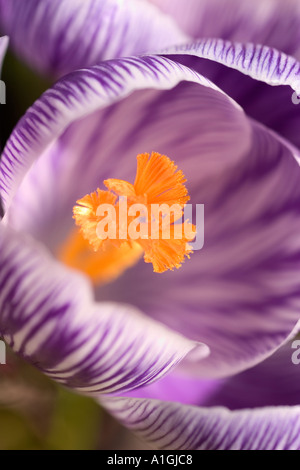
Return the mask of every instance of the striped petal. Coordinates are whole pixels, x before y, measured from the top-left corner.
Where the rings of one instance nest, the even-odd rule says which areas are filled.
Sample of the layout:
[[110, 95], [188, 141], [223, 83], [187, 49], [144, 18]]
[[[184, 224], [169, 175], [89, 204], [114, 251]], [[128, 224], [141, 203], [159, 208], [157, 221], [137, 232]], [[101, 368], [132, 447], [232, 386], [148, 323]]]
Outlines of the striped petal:
[[[262, 44], [279, 50], [300, 60], [300, 6], [298, 0], [291, 0], [285, 1], [283, 9], [281, 0], [255, 0], [251, 2], [242, 2], [238, 0], [188, 0], [184, 3], [180, 0], [150, 0], [165, 12], [173, 16], [181, 27], [189, 34], [196, 38], [217, 38], [246, 44], [251, 42], [257, 45]], [[300, 148], [299, 117], [299, 106], [295, 106], [296, 101], [292, 102], [290, 89], [283, 87], [273, 89], [263, 83], [254, 81], [229, 68], [225, 68], [219, 64], [206, 60], [200, 61], [192, 57], [185, 57], [184, 63], [206, 76], [237, 101], [250, 116], [271, 128], [295, 144]]]
[[208, 353], [207, 347], [188, 340], [144, 316], [136, 309], [121, 304], [105, 303], [98, 304], [94, 302], [91, 288], [85, 277], [62, 266], [42, 247], [23, 233], [18, 233], [0, 223], [0, 334], [13, 349], [48, 375], [59, 382], [84, 393], [94, 394], [125, 391], [156, 380], [167, 372], [192, 350], [199, 359]]
[[179, 56], [180, 62], [196, 70], [204, 75], [211, 80], [236, 101], [237, 101], [248, 115], [275, 131], [300, 148], [300, 133], [298, 132], [299, 122], [299, 106], [296, 106], [295, 95], [288, 86], [271, 87], [265, 82], [254, 80], [249, 76], [240, 73], [238, 70], [232, 69], [216, 62], [191, 56]]
[[[288, 53], [299, 59], [300, 51], [286, 45], [283, 38], [283, 45], [272, 39], [272, 35], [268, 34], [266, 42], [261, 41], [264, 46], [257, 44], [258, 40], [250, 35], [241, 43], [232, 42], [237, 36], [229, 37], [230, 40], [203, 40], [187, 48], [192, 50], [187, 52], [182, 47], [178, 49], [182, 55], [177, 57], [178, 61], [196, 70], [211, 80], [241, 105], [247, 114], [271, 128], [298, 146], [300, 146], [300, 139], [298, 129], [299, 110], [295, 98], [288, 87], [271, 88], [267, 85], [285, 85], [290, 84], [299, 95], [299, 63], [293, 58], [284, 54]], [[298, 21], [286, 21], [286, 28], [292, 29], [295, 23], [299, 32]], [[298, 46], [299, 41], [294, 41], [294, 36], [290, 33], [284, 37], [293, 38], [294, 44]], [[221, 38], [229, 36], [220, 33]], [[248, 44], [251, 39], [254, 44]], [[251, 77], [257, 79], [252, 81]], [[273, 48], [278, 47], [278, 51]], [[285, 53], [279, 51], [283, 49]], [[238, 72], [243, 72], [245, 76]], [[294, 81], [294, 85], [290, 82]]]
[[[171, 155], [174, 160], [186, 153], [191, 157], [203, 154], [200, 178], [204, 179], [215, 173], [219, 162], [223, 167], [233, 165], [248, 147], [250, 139], [250, 126], [242, 110], [229, 98], [199, 74], [168, 59], [157, 57], [144, 57], [118, 60], [77, 72], [59, 81], [32, 106], [14, 130], [3, 153], [0, 165], [0, 194], [7, 210], [15, 194], [15, 203], [7, 217], [15, 227], [30, 230], [33, 223], [42, 230], [46, 223], [53, 225], [55, 216], [58, 225], [69, 216], [68, 223], [72, 223], [71, 213], [74, 202], [84, 194], [92, 191], [105, 179], [113, 177], [129, 180], [134, 179], [137, 153], [155, 150]], [[192, 120], [182, 120], [182, 115], [191, 116]], [[179, 134], [173, 134], [174, 125], [178, 128]], [[53, 197], [53, 187], [60, 206]], [[232, 149], [232, 139], [237, 143]], [[188, 83], [178, 85], [182, 80]], [[42, 197], [43, 209], [39, 203]], [[28, 172], [35, 161], [35, 166]]]
[[11, 37], [12, 47], [27, 61], [41, 72], [57, 76], [61, 76], [75, 69], [95, 64], [103, 60], [150, 51], [156, 48], [184, 42], [186, 38], [169, 16], [161, 14], [153, 5], [137, 0], [126, 0], [126, 2], [118, 0], [45, 0], [41, 2], [37, 0], [0, 0], [0, 24], [1, 30]]
[[211, 60], [236, 70], [244, 74], [273, 86], [284, 85], [289, 85], [300, 96], [300, 63], [293, 57], [267, 46], [248, 43], [240, 43], [218, 39], [204, 39], [191, 44], [180, 46], [175, 46], [164, 51], [164, 54], [189, 55]]
[[[31, 155], [41, 152], [45, 146], [38, 145], [37, 138], [43, 143], [48, 137], [48, 145], [54, 133], [63, 131], [75, 116], [80, 119], [82, 110], [87, 113], [110, 104], [116, 99], [120, 99], [135, 89], [142, 89], [150, 86], [158, 88], [172, 88], [181, 80], [188, 80], [214, 87], [202, 77], [193, 73], [193, 71], [173, 62], [164, 62], [168, 59], [154, 57], [146, 58], [122, 60], [110, 67], [109, 63], [88, 71], [77, 72], [77, 76], [61, 82], [52, 90], [44, 95], [44, 99], [31, 109], [31, 120], [27, 118], [26, 140], [23, 136], [17, 136], [18, 126], [11, 140], [21, 153], [21, 161], [15, 157], [16, 150], [8, 147], [4, 154], [0, 179], [0, 192], [5, 202], [12, 185], [11, 176], [11, 166], [20, 167], [14, 173], [15, 186], [18, 186], [24, 172], [24, 166], [28, 167], [33, 161], [28, 162], [28, 148], [20, 148], [18, 144], [34, 147], [37, 149], [30, 148]], [[256, 79], [262, 80], [271, 85], [289, 85], [300, 95], [300, 64], [294, 59], [278, 52], [262, 46], [257, 48], [252, 45], [245, 46], [217, 40], [208, 40], [185, 46], [168, 49], [169, 54], [195, 55], [204, 58], [208, 58], [232, 67]], [[70, 103], [71, 99], [78, 99], [78, 104], [73, 101], [72, 114], [70, 110]], [[90, 100], [93, 95], [98, 99], [93, 104]], [[114, 78], [113, 84], [107, 81], [108, 76]], [[87, 94], [82, 96], [79, 84]], [[171, 80], [168, 86], [166, 78], [167, 74]], [[99, 95], [104, 92], [102, 103]], [[52, 98], [55, 99], [52, 110]], [[57, 115], [53, 118], [53, 109]], [[41, 104], [45, 109], [38, 108]], [[61, 109], [57, 110], [59, 102]], [[21, 126], [26, 124], [21, 121]], [[48, 122], [51, 115], [51, 123]], [[34, 120], [34, 128], [31, 127]]]
[[290, 407], [266, 408], [231, 412], [224, 408], [199, 408], [175, 403], [141, 399], [115, 398], [104, 401], [105, 406], [126, 426], [154, 448], [176, 450], [300, 450], [300, 407]]
[[[163, 401], [174, 401], [186, 404], [207, 407], [225, 407], [231, 410], [237, 410], [277, 406], [295, 406], [299, 405], [300, 389], [299, 371], [300, 363], [300, 342], [297, 338], [287, 343], [270, 357], [256, 366], [226, 379], [211, 379], [204, 380], [190, 377], [183, 373], [179, 375], [178, 368], [156, 383], [122, 394], [125, 397], [155, 399]], [[294, 333], [300, 329], [298, 325]]]
[[[237, 43], [226, 40], [212, 40], [208, 39], [199, 41], [189, 46], [174, 48], [169, 52], [177, 51], [182, 55], [176, 56], [176, 60], [196, 70], [211, 80], [240, 104], [247, 114], [280, 134], [289, 140], [295, 145], [300, 146], [300, 135], [298, 131], [299, 117], [298, 101], [294, 97], [299, 94], [299, 81], [300, 77], [299, 62], [294, 58], [271, 47], [246, 43]], [[293, 94], [288, 86], [271, 87], [268, 85], [289, 85], [295, 90]], [[295, 52], [287, 47], [287, 52]], [[300, 53], [296, 53], [296, 57], [300, 57]]]
[[164, 12], [172, 16], [186, 33], [195, 38], [217, 37], [228, 40], [242, 42], [252, 42], [258, 44], [264, 44], [300, 58], [299, 42], [300, 38], [299, 28], [300, 16], [300, 9], [298, 0], [286, 0], [283, 8], [281, 0], [254, 0], [250, 3], [237, 0], [187, 0], [183, 2], [179, 0], [148, 0], [157, 6]]

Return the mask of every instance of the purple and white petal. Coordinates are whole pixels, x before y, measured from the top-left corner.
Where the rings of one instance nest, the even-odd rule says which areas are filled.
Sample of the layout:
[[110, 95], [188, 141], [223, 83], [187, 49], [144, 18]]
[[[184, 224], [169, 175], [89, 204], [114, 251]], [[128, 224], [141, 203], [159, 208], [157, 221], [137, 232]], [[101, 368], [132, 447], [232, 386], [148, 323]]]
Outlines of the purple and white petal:
[[146, 317], [135, 308], [110, 302], [98, 304], [94, 302], [91, 286], [84, 276], [63, 266], [52, 258], [46, 250], [35, 241], [23, 233], [18, 233], [0, 223], [0, 334], [15, 351], [57, 381], [84, 393], [98, 394], [125, 391], [155, 381], [181, 361], [183, 357], [191, 351], [198, 356], [199, 360], [209, 352], [207, 347], [191, 341]]
[[[152, 56], [112, 61], [71, 74], [58, 82], [41, 97], [26, 113], [14, 130], [3, 153], [0, 165], [0, 194], [7, 209], [17, 190], [22, 192], [21, 200], [31, 199], [26, 211], [29, 215], [35, 200], [38, 204], [41, 215], [44, 211], [30, 189], [39, 186], [44, 195], [43, 200], [46, 205], [52, 203], [48, 196], [53, 194], [53, 183], [61, 208], [66, 202], [69, 215], [76, 199], [85, 192], [92, 191], [107, 177], [134, 178], [137, 154], [146, 151], [172, 152], [169, 157], [176, 159], [184, 151], [189, 158], [203, 154], [203, 163], [200, 177], [204, 179], [216, 171], [219, 162], [220, 166], [232, 166], [250, 146], [250, 127], [244, 113], [232, 100], [199, 74], [166, 58]], [[33, 169], [33, 181], [24, 182], [24, 192], [20, 184], [36, 159], [39, 169]], [[173, 133], [174, 125], [181, 127], [180, 135]], [[189, 120], [185, 123], [185, 116], [190, 113], [194, 116], [193, 121]], [[54, 204], [50, 211], [56, 210], [57, 205], [53, 199]], [[182, 80], [189, 83], [177, 86]], [[161, 90], [171, 90], [167, 94]], [[232, 149], [232, 139], [236, 143]], [[45, 212], [49, 222], [49, 213]], [[218, 153], [222, 146], [222, 154]]]
[[141, 438], [154, 448], [170, 450], [300, 450], [300, 407], [279, 407], [237, 411], [232, 412], [224, 408], [200, 408], [176, 403], [142, 399], [126, 398], [104, 399], [103, 403], [111, 413], [127, 427], [133, 431]]
[[225, 379], [198, 379], [182, 374], [176, 369], [157, 382], [123, 394], [124, 397], [155, 399], [163, 401], [170, 401], [205, 407], [225, 407], [231, 410], [237, 410], [275, 406], [298, 406], [300, 399], [300, 381], [299, 377], [300, 359], [300, 339], [294, 339], [287, 343], [270, 357], [256, 366], [241, 373]]
[[0, 27], [3, 32], [11, 37], [11, 43], [16, 52], [41, 72], [56, 76], [61, 76], [76, 69], [96, 64], [103, 60], [149, 52], [159, 47], [165, 47], [187, 41], [186, 37], [180, 30], [169, 16], [163, 14], [151, 4], [137, 0], [126, 0], [126, 2], [117, 0], [9, 0], [0, 0]]
[[189, 55], [211, 60], [236, 70], [244, 74], [273, 86], [284, 85], [288, 85], [300, 96], [300, 63], [292, 56], [287, 55], [274, 48], [263, 45], [259, 45], [252, 43], [241, 43], [219, 39], [203, 39], [191, 44], [172, 47], [163, 52], [164, 54]]
[[148, 0], [159, 7], [161, 11], [172, 16], [186, 33], [195, 38], [209, 38], [216, 37], [228, 40], [242, 42], [251, 42], [276, 48], [288, 54], [300, 58], [300, 49], [299, 45], [300, 37], [300, 6], [298, 0], [286, 0], [283, 5], [281, 0], [254, 0], [250, 2], [235, 0], [187, 0], [183, 2], [179, 0]]
[[249, 76], [240, 73], [239, 71], [210, 60], [189, 56], [177, 56], [176, 60], [196, 70], [212, 81], [236, 101], [244, 110], [247, 115], [262, 123], [278, 133], [295, 145], [300, 147], [299, 118], [299, 104], [294, 92], [287, 86], [273, 87], [262, 81], [254, 80]]
[[[300, 60], [300, 3], [296, 0], [286, 0], [283, 7], [281, 0], [255, 0], [251, 2], [242, 2], [238, 0], [188, 0], [184, 3], [180, 0], [151, 0], [165, 12], [172, 15], [186, 32], [196, 38], [217, 38], [246, 44], [250, 42], [256, 45], [262, 45], [274, 48]], [[180, 56], [179, 61], [193, 68], [211, 80], [241, 105], [247, 114], [279, 133], [300, 148], [299, 117], [299, 106], [294, 105], [298, 102], [292, 99], [292, 95], [289, 89], [285, 87], [273, 89], [263, 83], [254, 81], [234, 70], [205, 59], [201, 60], [191, 57], [185, 57], [184, 62]]]
[[[190, 46], [192, 55], [184, 50], [184, 46], [177, 49], [184, 55], [175, 56], [177, 61], [196, 70], [211, 80], [230, 96], [238, 102], [247, 114], [277, 132], [295, 145], [300, 146], [300, 139], [298, 130], [299, 124], [299, 109], [297, 96], [299, 92], [299, 64], [294, 58], [269, 47], [255, 44], [243, 43], [236, 43], [227, 41], [206, 39]], [[289, 85], [294, 89], [294, 93], [286, 86], [272, 87], [268, 85]]]

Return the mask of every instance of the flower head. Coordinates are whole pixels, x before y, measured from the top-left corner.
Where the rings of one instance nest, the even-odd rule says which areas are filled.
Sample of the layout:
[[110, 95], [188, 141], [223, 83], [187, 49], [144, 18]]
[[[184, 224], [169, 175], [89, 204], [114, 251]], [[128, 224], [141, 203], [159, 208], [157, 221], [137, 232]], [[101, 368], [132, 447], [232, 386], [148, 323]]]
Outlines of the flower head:
[[[194, 408], [189, 403], [206, 404], [203, 395], [222, 390], [222, 379], [257, 365], [270, 356], [297, 332], [299, 316], [299, 241], [300, 158], [296, 135], [288, 141], [286, 128], [264, 113], [259, 121], [259, 107], [254, 106], [250, 117], [222, 84], [224, 77], [238, 75], [237, 95], [247, 95], [250, 81], [256, 91], [257, 79], [268, 89], [280, 85], [300, 93], [299, 62], [292, 56], [266, 45], [236, 43], [234, 38], [206, 39], [167, 49], [165, 53], [111, 60], [76, 71], [58, 81], [29, 110], [15, 128], [3, 152], [0, 164], [0, 191], [5, 214], [0, 226], [0, 332], [13, 349], [57, 381], [96, 398], [130, 428], [139, 429], [145, 438], [165, 448], [299, 448], [299, 407], [258, 410], [253, 411]], [[177, 270], [158, 275], [147, 265], [150, 260], [156, 272], [178, 267], [189, 252], [185, 239], [164, 244], [152, 238], [131, 240], [128, 219], [124, 225], [125, 238], [107, 240], [97, 234], [97, 227], [107, 215], [97, 214], [99, 203], [109, 203], [118, 214], [123, 196], [132, 204], [178, 203], [182, 211], [190, 196], [191, 203], [205, 203], [205, 249], [195, 253]], [[192, 398], [185, 394], [185, 405], [165, 403], [164, 387], [175, 402], [180, 394], [174, 385], [182, 372], [195, 379], [200, 396]], [[161, 155], [140, 154], [136, 175], [134, 155], [159, 149]], [[14, 6], [5, 11], [5, 24], [10, 26]], [[206, 77], [215, 78], [220, 65], [227, 67], [215, 82]], [[73, 215], [82, 233], [75, 232], [72, 210], [77, 200]], [[163, 232], [163, 218], [158, 218], [158, 233]], [[190, 67], [189, 56], [196, 56], [196, 66]], [[32, 62], [37, 60], [37, 48], [33, 48]], [[68, 54], [60, 56], [71, 67]], [[42, 22], [36, 21], [35, 32], [40, 30]], [[25, 8], [30, 10], [35, 3], [28, 1]], [[19, 35], [12, 40], [18, 48]], [[98, 189], [103, 180], [107, 189]], [[168, 226], [175, 226], [175, 215]], [[114, 228], [121, 228], [116, 218]]]

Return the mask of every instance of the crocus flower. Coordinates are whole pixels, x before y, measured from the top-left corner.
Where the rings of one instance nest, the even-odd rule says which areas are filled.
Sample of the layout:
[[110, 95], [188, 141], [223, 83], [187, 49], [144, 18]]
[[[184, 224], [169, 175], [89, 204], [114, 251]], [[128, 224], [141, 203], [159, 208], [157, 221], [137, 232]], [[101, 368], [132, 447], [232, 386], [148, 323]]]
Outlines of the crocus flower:
[[[0, 229], [1, 333], [14, 350], [59, 382], [80, 392], [93, 395], [123, 422], [157, 447], [190, 449], [195, 448], [299, 448], [299, 406], [281, 407], [290, 403], [276, 402], [276, 407], [250, 410], [194, 407], [188, 403], [201, 404], [223, 387], [220, 381], [202, 381], [203, 377], [222, 379], [260, 363], [297, 332], [299, 285], [296, 272], [299, 267], [298, 243], [299, 215], [299, 151], [294, 145], [247, 115], [235, 101], [200, 73], [184, 65], [180, 56], [191, 54], [235, 69], [242, 79], [243, 73], [268, 85], [289, 85], [299, 94], [299, 64], [295, 59], [268, 47], [204, 39], [194, 44], [168, 50], [168, 55], [134, 57], [105, 62], [73, 73], [61, 79], [36, 102], [17, 125], [4, 150], [0, 166], [0, 191], [5, 213]], [[168, 155], [184, 173], [192, 203], [205, 203], [205, 246], [175, 271], [158, 274], [141, 260], [112, 281], [93, 286], [79, 262], [75, 270], [61, 263], [61, 250], [74, 228], [71, 211], [77, 200], [94, 191], [109, 177], [134, 183], [136, 155], [153, 150]], [[199, 397], [182, 399], [173, 384], [190, 381]], [[184, 382], [180, 373], [192, 378]], [[220, 399], [217, 404], [228, 405]]]

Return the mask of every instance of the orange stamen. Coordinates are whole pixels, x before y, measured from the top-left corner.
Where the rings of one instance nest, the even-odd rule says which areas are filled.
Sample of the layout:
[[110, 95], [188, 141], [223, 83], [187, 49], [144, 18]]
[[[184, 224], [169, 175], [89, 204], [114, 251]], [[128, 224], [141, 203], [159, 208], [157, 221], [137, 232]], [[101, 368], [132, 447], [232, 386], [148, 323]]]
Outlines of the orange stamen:
[[63, 263], [73, 268], [86, 273], [92, 280], [95, 284], [111, 282], [122, 274], [126, 270], [137, 263], [143, 253], [143, 249], [136, 243], [129, 244], [124, 242], [118, 249], [108, 241], [105, 244], [105, 249], [101, 249], [95, 252], [91, 246], [88, 240], [86, 240], [78, 229], [74, 229], [59, 251], [58, 256]]
[[[72, 236], [62, 251], [60, 258], [73, 267], [80, 267], [97, 282], [106, 282], [115, 278], [138, 260], [142, 252], [144, 252], [144, 262], [153, 264], [154, 272], [162, 272], [180, 267], [185, 259], [190, 257], [192, 250], [188, 243], [195, 237], [195, 227], [188, 222], [178, 223], [182, 216], [184, 207], [189, 199], [188, 192], [184, 184], [186, 180], [183, 174], [167, 156], [152, 152], [151, 157], [148, 153], [137, 155], [137, 172], [134, 184], [118, 179], [109, 179], [104, 181], [107, 190], [97, 190], [79, 200], [73, 211], [76, 224], [80, 227], [80, 232]], [[147, 224], [146, 236], [133, 239], [130, 234], [131, 224], [134, 220], [137, 224]], [[107, 223], [111, 225], [112, 232], [115, 236], [107, 238], [103, 235], [99, 235], [99, 225]], [[153, 204], [163, 208], [156, 218], [156, 231], [152, 231], [153, 215], [151, 211]], [[146, 209], [136, 216], [129, 215], [135, 204], [142, 204]], [[125, 196], [128, 210], [126, 221], [121, 221], [122, 201]], [[98, 208], [104, 204], [111, 206], [112, 212], [105, 215]], [[92, 247], [96, 253], [90, 252]], [[177, 209], [173, 212], [174, 204]]]
[[96, 252], [100, 248], [103, 242], [97, 235], [96, 229], [99, 222], [99, 218], [97, 215], [97, 210], [100, 204], [107, 204], [114, 205], [118, 197], [110, 192], [97, 189], [97, 191], [85, 196], [81, 199], [77, 201], [77, 205], [73, 207], [74, 218], [78, 226], [80, 226], [82, 234], [84, 239], [88, 240], [90, 244]]

